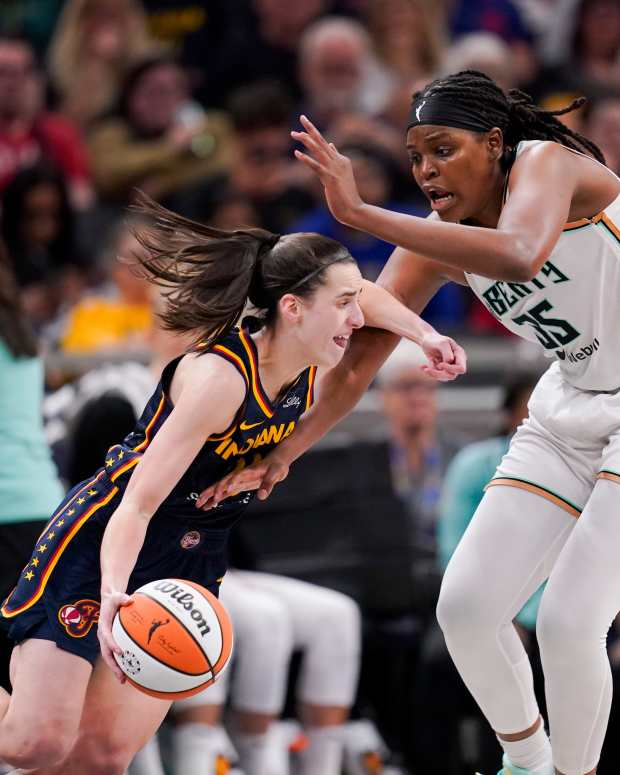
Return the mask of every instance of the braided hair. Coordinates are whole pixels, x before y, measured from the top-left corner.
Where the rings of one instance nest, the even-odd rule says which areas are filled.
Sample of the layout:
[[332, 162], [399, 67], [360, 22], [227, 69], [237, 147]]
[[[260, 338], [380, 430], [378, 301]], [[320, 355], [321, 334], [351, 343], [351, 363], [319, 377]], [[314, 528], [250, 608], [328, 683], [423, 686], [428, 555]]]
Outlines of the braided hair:
[[605, 164], [605, 157], [597, 145], [579, 133], [572, 130], [556, 118], [579, 108], [587, 101], [585, 97], [578, 98], [565, 108], [554, 111], [545, 110], [536, 105], [529, 95], [517, 89], [511, 89], [507, 94], [488, 76], [476, 70], [466, 70], [434, 80], [413, 95], [412, 111], [424, 101], [436, 97], [455, 103], [465, 111], [469, 110], [491, 128], [495, 126], [502, 130], [506, 149], [504, 163], [509, 166], [516, 145], [523, 140], [541, 140], [557, 142], [577, 152], [584, 153]]

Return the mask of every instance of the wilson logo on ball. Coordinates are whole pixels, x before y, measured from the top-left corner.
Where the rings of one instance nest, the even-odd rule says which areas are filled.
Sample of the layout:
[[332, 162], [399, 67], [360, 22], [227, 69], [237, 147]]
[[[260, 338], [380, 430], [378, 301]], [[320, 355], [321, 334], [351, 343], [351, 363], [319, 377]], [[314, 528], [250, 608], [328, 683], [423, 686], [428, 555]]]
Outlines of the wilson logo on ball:
[[167, 581], [162, 581], [154, 586], [155, 590], [163, 593], [176, 601], [182, 608], [188, 612], [192, 620], [194, 620], [198, 629], [203, 636], [210, 632], [210, 628], [203, 613], [196, 607], [194, 600], [194, 595], [181, 586], [177, 584]]
[[75, 638], [80, 638], [85, 637], [99, 620], [100, 604], [97, 600], [83, 599], [71, 604], [65, 605], [58, 610], [58, 619], [64, 627], [68, 635]]

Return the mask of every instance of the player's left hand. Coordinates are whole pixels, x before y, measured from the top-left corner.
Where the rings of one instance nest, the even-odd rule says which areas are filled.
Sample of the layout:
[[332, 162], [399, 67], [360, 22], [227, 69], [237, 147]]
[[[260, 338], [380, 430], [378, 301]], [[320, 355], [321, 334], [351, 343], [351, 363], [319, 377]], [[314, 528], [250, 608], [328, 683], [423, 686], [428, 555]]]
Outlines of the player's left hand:
[[428, 360], [428, 364], [421, 366], [422, 370], [429, 376], [440, 381], [451, 381], [466, 371], [466, 354], [462, 347], [451, 338], [434, 332], [425, 335], [420, 344]]
[[303, 132], [291, 131], [292, 138], [304, 145], [308, 153], [295, 149], [295, 157], [316, 174], [323, 184], [327, 203], [332, 214], [339, 222], [352, 226], [357, 226], [359, 215], [364, 204], [359, 194], [350, 159], [339, 152], [333, 143], [328, 143], [319, 131], [306, 116], [302, 115], [300, 121], [304, 128]]
[[131, 604], [134, 600], [127, 594], [113, 591], [107, 592], [102, 591], [100, 612], [98, 624], [98, 636], [102, 658], [112, 671], [120, 683], [125, 683], [126, 677], [120, 668], [114, 657], [115, 653], [120, 656], [123, 652], [114, 639], [112, 633], [112, 625], [116, 614], [119, 608]]

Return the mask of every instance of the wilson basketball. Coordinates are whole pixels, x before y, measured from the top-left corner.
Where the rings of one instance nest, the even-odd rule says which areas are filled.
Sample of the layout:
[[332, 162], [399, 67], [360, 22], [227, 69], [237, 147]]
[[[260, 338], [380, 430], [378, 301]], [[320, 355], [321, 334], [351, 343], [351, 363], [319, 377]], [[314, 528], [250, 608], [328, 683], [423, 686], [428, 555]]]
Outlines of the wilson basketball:
[[115, 641], [122, 650], [122, 655], [115, 655], [116, 660], [130, 683], [146, 694], [163, 699], [179, 699], [200, 692], [212, 683], [229, 662], [233, 645], [232, 625], [225, 609], [213, 594], [199, 584], [179, 579], [163, 579], [143, 585], [133, 593], [134, 602], [128, 606], [121, 607], [115, 617], [112, 630]]

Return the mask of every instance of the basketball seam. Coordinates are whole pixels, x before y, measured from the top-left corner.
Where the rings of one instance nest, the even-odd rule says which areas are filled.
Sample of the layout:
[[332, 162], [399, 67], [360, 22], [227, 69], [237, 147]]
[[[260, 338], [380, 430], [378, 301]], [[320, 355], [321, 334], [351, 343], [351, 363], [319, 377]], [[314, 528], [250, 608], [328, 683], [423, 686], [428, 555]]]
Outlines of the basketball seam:
[[[198, 673], [185, 671], [181, 669], [168, 664], [163, 661], [156, 656], [152, 654], [140, 643], [131, 635], [124, 625], [119, 614], [119, 624], [128, 638], [150, 657], [160, 664], [171, 670], [190, 677], [195, 676], [200, 676], [205, 675], [205, 672]], [[211, 675], [214, 676], [208, 659], [205, 654], [205, 658], [210, 669]], [[190, 632], [190, 637], [193, 637]]]
[[[186, 632], [193, 641], [200, 649], [206, 661], [213, 678], [215, 678], [215, 675], [212, 664], [206, 653], [202, 650], [201, 645], [194, 636], [194, 635], [182, 621], [178, 618], [174, 612], [170, 611], [170, 614], [174, 617], [177, 622]], [[161, 605], [163, 604], [159, 599], [146, 592], [136, 590], [136, 593], [148, 598]], [[189, 675], [201, 675], [194, 673], [186, 673]], [[218, 618], [218, 625], [220, 624]], [[166, 608], [165, 610], [170, 610]]]

